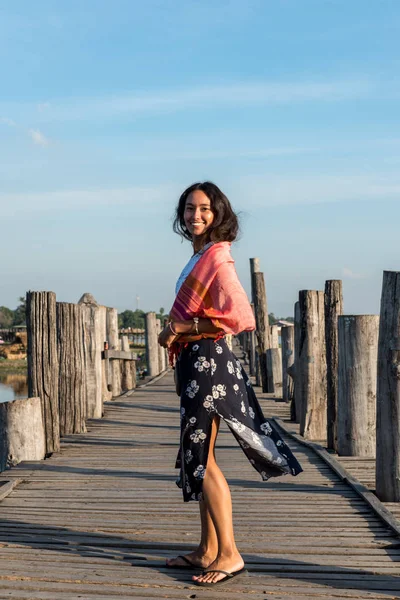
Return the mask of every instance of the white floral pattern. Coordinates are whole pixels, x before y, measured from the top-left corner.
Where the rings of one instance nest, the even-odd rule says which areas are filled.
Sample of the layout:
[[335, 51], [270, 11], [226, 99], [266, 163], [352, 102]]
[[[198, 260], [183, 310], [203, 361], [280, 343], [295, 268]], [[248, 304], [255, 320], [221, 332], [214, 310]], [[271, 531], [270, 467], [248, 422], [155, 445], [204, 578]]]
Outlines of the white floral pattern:
[[202, 356], [198, 358], [198, 359], [194, 364], [194, 368], [195, 368], [200, 372], [205, 371], [203, 370], [208, 370], [210, 367], [211, 366], [209, 361], [207, 361], [206, 357]]
[[204, 479], [205, 473], [205, 467], [202, 465], [198, 465], [198, 467], [194, 470], [193, 474], [196, 479]]
[[226, 396], [226, 386], [222, 384], [217, 384], [219, 385], [213, 385], [212, 388], [212, 395], [215, 400]]
[[198, 385], [196, 380], [191, 380], [193, 381], [190, 381], [188, 387], [187, 385], [186, 393], [188, 396], [188, 397], [193, 399], [199, 390], [199, 385]]
[[195, 444], [204, 442], [204, 441], [207, 437], [208, 436], [204, 433], [203, 429], [196, 429], [195, 432], [190, 435], [190, 438]]
[[260, 429], [264, 432], [265, 435], [270, 435], [272, 432], [272, 428], [270, 424], [267, 421], [260, 425]]
[[205, 407], [208, 412], [214, 411], [215, 409], [213, 396], [209, 395], [207, 395], [203, 403], [204, 409]]
[[183, 491], [185, 501], [202, 499], [202, 484], [207, 463], [211, 426], [214, 415], [218, 415], [225, 420], [250, 462], [266, 481], [271, 477], [286, 473], [299, 474], [301, 468], [287, 445], [281, 439], [275, 428], [264, 418], [250, 381], [240, 362], [228, 348], [224, 340], [203, 339], [191, 345], [190, 342], [181, 353], [180, 359], [183, 393], [181, 397], [181, 444], [177, 465], [182, 470], [178, 483]]

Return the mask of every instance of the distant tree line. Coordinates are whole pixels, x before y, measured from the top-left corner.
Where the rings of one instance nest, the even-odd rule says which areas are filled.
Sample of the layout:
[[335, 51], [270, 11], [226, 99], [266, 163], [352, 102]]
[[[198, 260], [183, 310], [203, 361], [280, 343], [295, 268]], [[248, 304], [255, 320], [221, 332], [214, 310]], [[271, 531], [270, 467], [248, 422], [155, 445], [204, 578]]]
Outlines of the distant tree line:
[[0, 329], [5, 329], [10, 328], [15, 326], [26, 325], [26, 297], [19, 297], [20, 304], [18, 306], [15, 310], [10, 309], [4, 306], [0, 306]]
[[272, 311], [270, 314], [269, 312], [269, 325], [273, 325], [279, 321], [279, 320], [283, 320], [287, 321], [291, 323], [294, 323], [294, 318], [292, 317], [276, 317]]
[[[132, 328], [145, 329], [145, 316], [146, 312], [142, 310], [137, 309], [134, 311], [130, 310], [126, 310], [118, 314], [118, 322], [119, 328]], [[158, 318], [162, 321], [165, 316], [165, 310], [161, 307], [158, 313], [156, 313]]]

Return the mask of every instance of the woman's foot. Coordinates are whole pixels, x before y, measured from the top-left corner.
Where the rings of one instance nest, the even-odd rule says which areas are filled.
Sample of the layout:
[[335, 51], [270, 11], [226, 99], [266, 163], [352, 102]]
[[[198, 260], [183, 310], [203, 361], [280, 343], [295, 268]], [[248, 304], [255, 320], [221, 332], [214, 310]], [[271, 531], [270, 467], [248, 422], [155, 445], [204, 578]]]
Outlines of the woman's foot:
[[212, 562], [215, 556], [214, 555], [197, 550], [191, 553], [166, 560], [166, 565], [171, 568], [173, 567], [180, 568], [180, 567], [187, 568], [192, 564], [193, 568], [206, 569]]
[[[227, 556], [218, 556], [205, 570], [221, 570], [232, 573], [244, 568], [244, 563], [243, 559], [239, 553], [237, 553]], [[214, 583], [227, 577], [222, 573], [209, 573], [203, 573], [192, 577], [193, 580], [199, 582]]]

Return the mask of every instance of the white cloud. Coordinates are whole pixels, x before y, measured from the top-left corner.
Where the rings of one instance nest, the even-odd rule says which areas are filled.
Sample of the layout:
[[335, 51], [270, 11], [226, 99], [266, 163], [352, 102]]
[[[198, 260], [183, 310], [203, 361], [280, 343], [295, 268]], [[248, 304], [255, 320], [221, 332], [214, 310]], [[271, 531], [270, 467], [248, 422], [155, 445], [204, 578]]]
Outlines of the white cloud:
[[127, 188], [101, 189], [88, 189], [44, 192], [36, 193], [22, 193], [0, 194], [0, 205], [2, 217], [13, 217], [21, 214], [32, 213], [73, 211], [81, 208], [106, 206], [133, 205], [137, 206], [150, 214], [154, 211], [159, 211], [169, 201], [169, 207], [173, 207], [182, 190], [179, 185], [162, 184], [158, 186], [135, 186]]
[[0, 117], [0, 124], [3, 124], [11, 127], [15, 127], [16, 125], [16, 123], [11, 119], [3, 117]]
[[[207, 84], [186, 88], [164, 89], [148, 92], [142, 90], [126, 94], [117, 94], [106, 97], [81, 97], [53, 99], [49, 111], [50, 101], [35, 106], [35, 116], [39, 110], [42, 123], [49, 120], [84, 120], [102, 118], [112, 118], [129, 115], [146, 114], [158, 114], [194, 110], [208, 110], [260, 106], [276, 104], [289, 104], [307, 102], [332, 102], [369, 97], [377, 92], [378, 88], [376, 84], [365, 79], [355, 77], [346, 80], [291, 82], [279, 82], [257, 81], [226, 83], [219, 85]], [[22, 104], [12, 106], [27, 118], [33, 118], [32, 105]], [[9, 105], [3, 104], [0, 108], [2, 112], [9, 109]]]
[[289, 205], [320, 204], [331, 202], [361, 201], [383, 199], [400, 199], [400, 176], [396, 174], [371, 175], [357, 174], [342, 174], [338, 173], [330, 175], [314, 175], [302, 176], [290, 175], [283, 177], [272, 174], [261, 177], [247, 176], [235, 181], [231, 188], [238, 197], [251, 198], [251, 207], [259, 207]]
[[43, 112], [49, 109], [51, 105], [50, 104], [49, 102], [44, 102], [42, 103], [38, 103], [37, 108], [39, 112]]
[[346, 267], [345, 266], [342, 270], [342, 273], [343, 277], [351, 279], [365, 279], [366, 276], [362, 274], [354, 272], [350, 269]]
[[44, 147], [49, 145], [50, 141], [40, 130], [36, 129], [29, 129], [28, 132], [31, 138], [35, 144]]

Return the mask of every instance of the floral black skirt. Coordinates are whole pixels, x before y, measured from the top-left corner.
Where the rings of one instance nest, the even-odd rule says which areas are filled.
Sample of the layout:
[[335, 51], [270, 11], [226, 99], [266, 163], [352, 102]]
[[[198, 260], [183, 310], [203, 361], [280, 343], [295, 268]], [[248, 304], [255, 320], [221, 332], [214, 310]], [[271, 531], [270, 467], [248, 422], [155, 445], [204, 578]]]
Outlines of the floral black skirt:
[[185, 502], [202, 500], [202, 485], [206, 470], [212, 421], [215, 415], [219, 415], [227, 424], [250, 462], [265, 481], [272, 477], [288, 474], [296, 475], [302, 472], [302, 468], [287, 445], [281, 438], [273, 423], [265, 419], [251, 384], [240, 362], [228, 347], [225, 340], [202, 339], [188, 344], [181, 352], [179, 358], [179, 368], [181, 388], [181, 428], [180, 447], [175, 467], [181, 469], [177, 483], [182, 489]]

